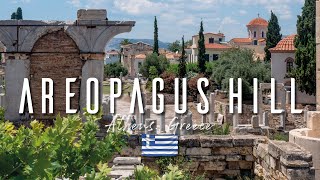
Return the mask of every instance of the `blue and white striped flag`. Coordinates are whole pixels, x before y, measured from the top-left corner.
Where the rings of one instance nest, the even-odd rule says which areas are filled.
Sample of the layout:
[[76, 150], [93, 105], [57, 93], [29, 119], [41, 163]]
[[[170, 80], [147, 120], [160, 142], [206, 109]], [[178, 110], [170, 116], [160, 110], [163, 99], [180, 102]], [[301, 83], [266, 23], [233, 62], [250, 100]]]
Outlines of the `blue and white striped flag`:
[[174, 135], [154, 135], [142, 134], [142, 156], [153, 157], [173, 156], [177, 156], [178, 154], [178, 136]]

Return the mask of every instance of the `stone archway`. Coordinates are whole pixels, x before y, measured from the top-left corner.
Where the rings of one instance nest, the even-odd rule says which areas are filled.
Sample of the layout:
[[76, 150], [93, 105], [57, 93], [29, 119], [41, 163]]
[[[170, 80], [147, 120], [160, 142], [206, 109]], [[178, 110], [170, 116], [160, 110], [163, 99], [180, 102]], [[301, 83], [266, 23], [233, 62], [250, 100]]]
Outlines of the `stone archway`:
[[[38, 39], [33, 47], [30, 59], [30, 84], [33, 106], [34, 110], [33, 119], [44, 120], [48, 120], [53, 119], [57, 115], [65, 116], [66, 102], [65, 98], [66, 88], [66, 83], [65, 85], [66, 78], [77, 78], [76, 82], [71, 84], [71, 92], [76, 94], [71, 100], [71, 109], [79, 109], [80, 87], [80, 81], [79, 77], [81, 77], [83, 63], [80, 57], [79, 49], [76, 44], [62, 29], [58, 31], [52, 32], [45, 35]], [[42, 78], [51, 78], [54, 82], [54, 114], [42, 114], [42, 85], [41, 87]], [[47, 112], [49, 112], [48, 105], [47, 106]]]

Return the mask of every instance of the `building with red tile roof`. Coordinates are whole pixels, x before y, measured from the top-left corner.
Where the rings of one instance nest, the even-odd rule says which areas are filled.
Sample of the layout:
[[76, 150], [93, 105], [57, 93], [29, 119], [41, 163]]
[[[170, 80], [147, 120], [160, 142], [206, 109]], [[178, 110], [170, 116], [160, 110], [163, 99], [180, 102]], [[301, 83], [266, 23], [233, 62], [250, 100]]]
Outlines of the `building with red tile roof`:
[[[271, 48], [269, 49], [271, 53], [271, 68], [272, 78], [276, 78], [275, 79], [277, 83], [282, 83], [285, 85], [290, 85], [291, 83], [290, 73], [295, 66], [295, 53], [296, 49], [294, 45], [294, 42], [296, 35], [291, 35], [282, 39], [276, 46], [277, 47]], [[315, 96], [311, 96], [306, 94], [302, 92], [297, 89], [296, 92], [296, 103], [301, 104], [311, 104], [315, 103]], [[279, 94], [278, 95], [279, 91], [276, 96], [281, 96], [281, 94]]]

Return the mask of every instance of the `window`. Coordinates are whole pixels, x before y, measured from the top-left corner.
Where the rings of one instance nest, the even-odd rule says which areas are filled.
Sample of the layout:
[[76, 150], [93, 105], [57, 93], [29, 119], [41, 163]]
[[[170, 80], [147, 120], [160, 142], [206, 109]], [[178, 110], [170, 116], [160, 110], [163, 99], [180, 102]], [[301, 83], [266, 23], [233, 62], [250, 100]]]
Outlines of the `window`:
[[223, 39], [221, 38], [219, 38], [219, 42], [222, 42]]
[[213, 61], [218, 60], [219, 59], [219, 55], [217, 54], [213, 54]]
[[209, 54], [205, 54], [205, 60], [208, 61], [209, 61], [210, 54], [209, 56]]
[[212, 44], [214, 43], [214, 38], [209, 38], [209, 43]]
[[142, 63], [140, 61], [138, 64], [138, 69], [140, 69], [142, 65]]
[[289, 73], [292, 71], [294, 63], [294, 60], [292, 58], [288, 58], [285, 60], [286, 64], [286, 72]]
[[254, 40], [253, 43], [254, 45], [258, 45], [258, 40]]
[[262, 31], [262, 38], [264, 38], [264, 31]]
[[255, 30], [254, 32], [254, 38], [258, 37], [257, 36], [257, 34]]

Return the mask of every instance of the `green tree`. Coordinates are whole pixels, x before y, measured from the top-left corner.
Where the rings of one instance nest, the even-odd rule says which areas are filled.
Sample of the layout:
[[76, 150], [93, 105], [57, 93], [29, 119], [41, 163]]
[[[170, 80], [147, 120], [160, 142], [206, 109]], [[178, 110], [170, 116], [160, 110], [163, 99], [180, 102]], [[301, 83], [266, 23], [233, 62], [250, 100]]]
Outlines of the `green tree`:
[[179, 52], [181, 50], [181, 46], [180, 41], [176, 40], [175, 42], [169, 44], [168, 49], [169, 50], [172, 52]]
[[179, 59], [179, 65], [178, 74], [179, 78], [183, 78], [185, 77], [187, 72], [186, 71], [186, 54], [184, 46], [185, 45], [184, 41], [184, 37], [182, 37], [182, 42], [181, 49], [182, 53], [180, 58]]
[[11, 15], [11, 19], [14, 20], [16, 19], [16, 13], [14, 11]]
[[298, 15], [297, 26], [297, 36], [295, 40], [295, 46], [297, 49], [295, 55], [295, 64], [298, 66], [292, 71], [292, 76], [296, 78], [296, 81], [298, 85], [299, 90], [303, 91], [310, 95], [316, 95], [316, 42], [315, 33], [316, 25], [315, 27], [316, 19], [316, 2], [313, 0], [306, 0], [303, 8], [302, 9], [302, 15]]
[[112, 77], [112, 78], [116, 77], [120, 77], [121, 74], [121, 72], [123, 76], [126, 76], [128, 74], [128, 70], [119, 62], [115, 62], [117, 63], [113, 63], [105, 65], [104, 69], [104, 73], [105, 77]]
[[154, 24], [154, 46], [153, 53], [157, 53], [155, 54], [159, 55], [159, 49], [158, 34], [158, 30], [157, 19], [155, 15]]
[[128, 39], [123, 39], [120, 44], [122, 45], [126, 45], [131, 44], [133, 43]]
[[237, 79], [240, 78], [242, 79], [243, 89], [243, 98], [249, 100], [254, 98], [252, 97], [253, 91], [253, 79], [256, 78], [258, 79], [260, 83], [269, 82], [271, 78], [271, 70], [270, 63], [267, 63], [259, 61], [255, 61], [253, 57], [254, 53], [252, 50], [246, 49], [232, 49], [221, 54], [220, 58], [216, 62], [214, 65], [214, 72], [211, 71], [212, 75], [211, 79], [215, 81], [220, 88], [223, 90], [229, 91], [229, 79], [234, 77], [235, 81], [235, 91], [237, 88]]
[[266, 38], [265, 56], [265, 61], [268, 61], [268, 63], [271, 59], [271, 54], [269, 50], [271, 48], [273, 48], [278, 44], [282, 37], [282, 34], [280, 34], [281, 28], [279, 25], [278, 19], [276, 15], [271, 11], [271, 17], [268, 24], [268, 31], [266, 35], [267, 39]]
[[203, 21], [201, 21], [199, 34], [198, 47], [198, 64], [200, 72], [201, 73], [205, 73], [205, 68], [206, 60], [205, 53], [206, 55], [205, 44], [204, 32], [203, 25]]
[[23, 16], [21, 7], [19, 7], [17, 8], [16, 17], [17, 20], [22, 20], [23, 18]]
[[143, 63], [139, 71], [144, 77], [149, 78], [150, 75], [149, 72], [150, 67], [152, 66], [156, 67], [158, 72], [157, 74], [159, 75], [163, 73], [169, 66], [169, 62], [166, 58], [165, 56], [156, 54], [157, 53], [152, 53], [154, 54], [147, 55], [146, 59]]

